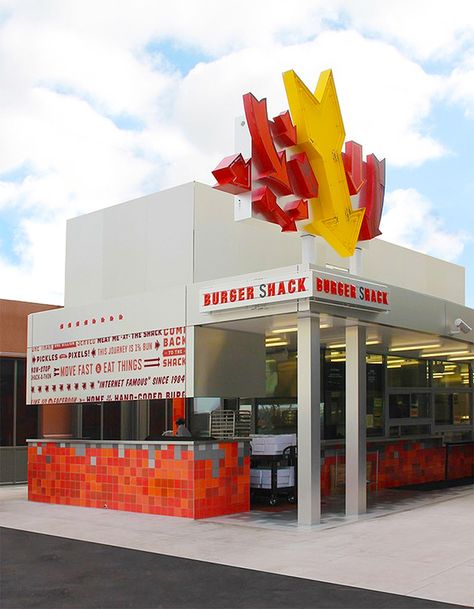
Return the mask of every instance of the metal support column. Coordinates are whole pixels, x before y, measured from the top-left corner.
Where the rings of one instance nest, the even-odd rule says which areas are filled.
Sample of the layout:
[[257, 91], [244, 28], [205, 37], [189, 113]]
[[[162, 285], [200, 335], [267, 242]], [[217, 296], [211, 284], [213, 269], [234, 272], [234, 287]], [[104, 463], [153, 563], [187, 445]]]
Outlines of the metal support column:
[[345, 497], [346, 515], [358, 515], [366, 512], [366, 344], [366, 328], [359, 326], [346, 327], [346, 421], [345, 425], [346, 447], [346, 493]]
[[298, 524], [303, 525], [319, 524], [320, 520], [321, 505], [320, 496], [320, 454], [321, 450], [320, 429], [320, 340], [319, 315], [313, 314], [308, 310], [300, 313], [298, 319], [298, 365], [297, 370], [298, 392]]

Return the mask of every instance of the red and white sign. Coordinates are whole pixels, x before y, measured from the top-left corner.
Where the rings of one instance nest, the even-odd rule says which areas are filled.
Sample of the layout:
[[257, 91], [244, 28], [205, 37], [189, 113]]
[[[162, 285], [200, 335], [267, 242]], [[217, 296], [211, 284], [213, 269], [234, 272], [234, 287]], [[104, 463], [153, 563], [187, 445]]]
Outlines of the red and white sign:
[[313, 292], [312, 296], [317, 300], [327, 301], [329, 303], [337, 304], [359, 308], [370, 309], [380, 311], [386, 311], [390, 310], [390, 291], [386, 286], [362, 280], [349, 275], [345, 276], [316, 271], [312, 271], [313, 277], [312, 282]]
[[209, 312], [245, 306], [255, 306], [274, 303], [308, 297], [312, 295], [311, 290], [311, 274], [307, 272], [301, 274], [297, 273], [293, 275], [271, 276], [249, 280], [242, 279], [239, 283], [238, 277], [234, 284], [222, 284], [200, 290], [200, 312]]
[[186, 326], [165, 327], [86, 338], [79, 337], [62, 342], [31, 346], [28, 360], [28, 371], [27, 404], [43, 404], [87, 402], [100, 402], [185, 397]]
[[215, 284], [200, 291], [200, 299], [199, 306], [200, 312], [212, 312], [246, 306], [259, 306], [297, 299], [310, 298], [334, 304], [380, 311], [390, 310], [390, 291], [386, 286], [362, 280], [349, 275], [345, 276], [311, 270], [306, 272], [283, 275], [269, 275], [250, 280], [247, 278], [237, 279], [232, 283]]

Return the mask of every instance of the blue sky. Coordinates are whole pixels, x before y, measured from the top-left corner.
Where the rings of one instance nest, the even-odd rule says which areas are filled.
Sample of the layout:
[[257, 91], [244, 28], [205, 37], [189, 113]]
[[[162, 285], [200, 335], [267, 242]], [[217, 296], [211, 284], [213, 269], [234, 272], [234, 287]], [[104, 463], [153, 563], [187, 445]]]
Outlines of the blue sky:
[[1, 297], [62, 304], [63, 298], [65, 229], [66, 219], [193, 179], [213, 184], [211, 169], [233, 149], [233, 118], [242, 113], [242, 94], [251, 91], [258, 97], [267, 97], [270, 113], [287, 109], [281, 73], [293, 68], [312, 89], [322, 69], [333, 68], [348, 139], [354, 139], [387, 163], [387, 191], [383, 230], [386, 239], [465, 266], [467, 277], [467, 303], [474, 307], [474, 137], [474, 3], [470, 0], [453, 0], [447, 5], [439, 0], [332, 0], [301, 0], [292, 6], [282, 0], [240, 1], [238, 11], [230, 12], [226, 2], [177, 0], [169, 6], [154, 1], [74, 0], [0, 0], [0, 131], [0, 257]]

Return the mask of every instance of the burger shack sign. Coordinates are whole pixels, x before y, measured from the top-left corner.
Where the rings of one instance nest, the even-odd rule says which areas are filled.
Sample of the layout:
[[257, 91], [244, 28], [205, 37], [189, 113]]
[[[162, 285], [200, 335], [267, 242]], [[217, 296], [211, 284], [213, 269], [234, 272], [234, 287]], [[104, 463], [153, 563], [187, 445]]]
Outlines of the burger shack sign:
[[253, 278], [246, 277], [236, 278], [231, 282], [220, 283], [200, 289], [200, 313], [208, 313], [242, 307], [259, 307], [296, 299], [309, 298], [328, 303], [378, 311], [390, 311], [390, 291], [386, 286], [365, 281], [353, 277], [310, 270], [309, 271], [281, 274], [276, 273]]

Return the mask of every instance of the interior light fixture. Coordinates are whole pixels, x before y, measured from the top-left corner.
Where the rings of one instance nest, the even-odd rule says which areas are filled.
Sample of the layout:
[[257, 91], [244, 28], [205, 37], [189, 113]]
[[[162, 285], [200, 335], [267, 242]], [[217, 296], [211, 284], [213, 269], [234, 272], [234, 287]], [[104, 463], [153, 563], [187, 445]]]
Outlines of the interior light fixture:
[[[331, 344], [327, 345], [327, 348], [330, 349], [342, 348], [346, 348], [346, 344], [345, 342], [343, 343]], [[379, 344], [382, 342], [381, 341], [377, 339], [373, 339], [371, 340], [367, 340], [365, 344], [368, 345], [372, 345]]]
[[[272, 332], [273, 334], [277, 334], [292, 333], [297, 332], [298, 329], [297, 326], [291, 326], [293, 327], [281, 328], [273, 329]], [[325, 329], [330, 327], [332, 326], [328, 323], [324, 323], [319, 325], [320, 329]]]
[[389, 364], [387, 365], [387, 369], [400, 368], [402, 367], [401, 363], [399, 364]]
[[459, 355], [467, 354], [470, 352], [467, 350], [464, 350], [460, 351], [449, 351], [433, 353], [429, 353], [421, 354], [421, 357], [433, 357], [433, 358], [441, 356], [445, 356], [454, 355], [452, 356]]
[[269, 347], [286, 346], [288, 345], [288, 341], [280, 341], [276, 342], [266, 343], [266, 346]]
[[449, 361], [461, 361], [470, 360], [474, 360], [474, 354], [470, 354], [472, 355], [468, 355], [459, 357], [451, 357], [450, 356]]
[[284, 339], [280, 338], [282, 337], [274, 336], [276, 337], [266, 336], [265, 339], [266, 342], [272, 342], [284, 340]]
[[345, 362], [346, 360], [346, 358], [344, 357], [339, 357], [335, 358], [332, 358], [328, 361], [333, 362]]
[[293, 332], [297, 332], [297, 328], [296, 326], [292, 326], [294, 327], [280, 328], [272, 330], [272, 333], [275, 334], [280, 334]]
[[442, 347], [441, 346], [440, 342], [435, 344], [410, 345], [393, 345], [389, 350], [390, 352], [397, 351], [407, 351], [414, 350], [429, 349]]

